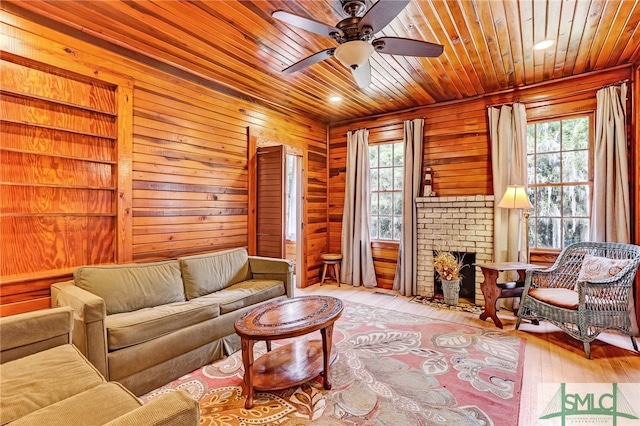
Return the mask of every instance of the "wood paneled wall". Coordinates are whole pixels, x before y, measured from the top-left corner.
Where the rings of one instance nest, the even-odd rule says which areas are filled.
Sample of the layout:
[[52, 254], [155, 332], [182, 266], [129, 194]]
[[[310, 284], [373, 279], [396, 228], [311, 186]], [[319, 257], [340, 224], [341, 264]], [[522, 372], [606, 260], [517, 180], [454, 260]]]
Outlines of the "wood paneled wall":
[[[117, 176], [108, 177], [110, 188], [119, 185], [131, 187], [129, 230], [116, 230], [117, 243], [130, 252], [129, 261], [144, 262], [247, 245], [248, 180], [247, 175], [247, 127], [285, 135], [297, 145], [308, 151], [309, 197], [306, 204], [309, 233], [320, 235], [308, 240], [309, 284], [313, 283], [321, 264], [319, 253], [326, 250], [326, 163], [326, 125], [301, 116], [279, 113], [218, 91], [206, 80], [114, 46], [77, 31], [32, 14], [5, 10], [1, 12], [2, 53], [56, 68], [61, 72], [94, 77], [99, 80], [111, 75], [133, 82], [133, 122], [128, 122], [128, 134], [132, 141], [132, 160], [128, 166], [116, 157]], [[1, 289], [3, 300], [20, 303], [20, 307], [3, 305], [3, 314], [43, 307], [48, 303], [49, 283], [69, 278], [72, 270], [60, 273], [44, 270], [38, 287], [14, 280], [10, 284], [4, 275]], [[49, 269], [52, 262], [72, 266], [85, 263], [110, 263], [114, 257], [96, 257], [72, 262], [49, 259], [44, 269]], [[65, 256], [63, 251], [34, 247], [29, 250], [40, 250], [47, 256]], [[49, 234], [53, 245], [63, 247], [70, 241]], [[54, 201], [68, 209], [73, 199], [61, 196]], [[2, 235], [2, 251], [10, 248], [9, 240]], [[29, 168], [35, 163], [15, 158]], [[49, 91], [64, 90], [50, 86]], [[84, 244], [95, 244], [89, 238]]]
[[[370, 130], [370, 143], [403, 141], [403, 120], [425, 117], [423, 159], [423, 167], [432, 167], [433, 190], [439, 196], [474, 195], [493, 195], [492, 182], [491, 154], [486, 107], [490, 105], [498, 105], [517, 101], [525, 103], [527, 111], [527, 119], [531, 121], [567, 114], [594, 111], [596, 103], [595, 92], [604, 85], [630, 79], [632, 75], [632, 67], [626, 66], [604, 72], [592, 73], [471, 99], [431, 105], [390, 114], [333, 124], [330, 129], [329, 146], [329, 220], [330, 250], [339, 252], [341, 240], [341, 227], [344, 198], [344, 183], [346, 167], [346, 132], [351, 129], [366, 128]], [[397, 256], [397, 244], [384, 243], [384, 249], [377, 249], [383, 246], [379, 243], [373, 243], [374, 259], [379, 286], [387, 288], [394, 278], [389, 276], [389, 271], [394, 270]], [[549, 262], [554, 258], [547, 253], [539, 255], [541, 262]], [[631, 137], [630, 152], [636, 152], [640, 147]], [[629, 108], [629, 122], [631, 122], [631, 108]]]

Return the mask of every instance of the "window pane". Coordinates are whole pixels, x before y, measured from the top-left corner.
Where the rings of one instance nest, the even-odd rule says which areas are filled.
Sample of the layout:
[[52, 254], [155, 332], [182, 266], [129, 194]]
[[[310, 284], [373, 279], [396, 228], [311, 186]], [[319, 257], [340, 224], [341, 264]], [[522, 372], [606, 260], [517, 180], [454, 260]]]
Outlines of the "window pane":
[[397, 166], [403, 166], [404, 148], [403, 143], [397, 143], [393, 145], [394, 157], [394, 165]]
[[553, 154], [547, 154], [537, 155], [536, 166], [536, 183], [560, 183], [560, 156], [556, 153]]
[[401, 236], [402, 232], [402, 218], [400, 217], [395, 217], [393, 218], [394, 222], [394, 232], [393, 239], [395, 240], [399, 240]]
[[537, 205], [536, 216], [545, 216], [560, 217], [561, 211], [560, 187], [538, 187], [536, 190], [536, 199]]
[[379, 146], [375, 145], [373, 146], [369, 146], [369, 150], [370, 168], [377, 168], [378, 166], [378, 147]]
[[586, 241], [588, 240], [589, 224], [589, 219], [563, 219], [564, 244], [565, 248], [568, 245], [578, 242]]
[[392, 144], [383, 144], [378, 146], [379, 150], [379, 167], [387, 167], [392, 166], [393, 162], [392, 153]]
[[371, 175], [370, 183], [370, 187], [371, 191], [378, 191], [379, 189], [378, 184], [379, 186], [379, 180], [378, 178], [379, 172], [377, 168], [375, 169], [370, 169], [370, 177]]
[[379, 193], [379, 215], [391, 215], [392, 213], [392, 193]]
[[536, 246], [542, 248], [561, 248], [561, 236], [560, 227], [561, 219], [539, 218], [536, 223], [537, 235]]
[[530, 248], [536, 247], [536, 238], [535, 238], [537, 234], [536, 225], [537, 219], [534, 217], [530, 216], [528, 222], [528, 240]]
[[536, 124], [537, 152], [545, 152], [560, 151], [560, 121], [549, 121], [551, 122], [538, 123]]
[[378, 197], [379, 193], [375, 192], [374, 191], [371, 195], [371, 214], [377, 216], [379, 213], [378, 201]]
[[588, 117], [579, 117], [579, 118], [564, 120], [562, 122], [562, 150], [588, 149], [589, 135], [589, 122]]
[[371, 221], [371, 224], [370, 235], [372, 239], [378, 239], [378, 219], [377, 217], [373, 217]]
[[528, 155], [527, 158], [527, 182], [529, 185], [535, 183], [536, 176], [535, 175], [535, 155]]
[[581, 150], [583, 151], [562, 152], [562, 181], [566, 183], [577, 182], [584, 182], [588, 181], [588, 150]]
[[393, 190], [393, 175], [392, 177], [393, 169], [391, 168], [379, 168], [379, 183], [380, 187], [378, 188], [382, 191], [387, 190]]
[[379, 238], [382, 239], [388, 239], [388, 240], [392, 239], [392, 231], [391, 227], [392, 221], [391, 217], [382, 217], [382, 215], [379, 219], [380, 228], [379, 233]]
[[403, 168], [401, 167], [396, 167], [393, 169], [394, 177], [393, 190], [402, 190], [403, 186], [403, 179], [404, 177], [403, 172]]
[[589, 189], [588, 185], [579, 185], [577, 186], [565, 186], [563, 189], [563, 215], [571, 217], [589, 217]]
[[535, 129], [536, 125], [534, 124], [529, 124], [531, 125], [527, 125], [527, 154], [531, 154], [535, 152]]
[[402, 213], [402, 192], [394, 192], [393, 195], [393, 205], [394, 203], [393, 214], [396, 215], [401, 215]]

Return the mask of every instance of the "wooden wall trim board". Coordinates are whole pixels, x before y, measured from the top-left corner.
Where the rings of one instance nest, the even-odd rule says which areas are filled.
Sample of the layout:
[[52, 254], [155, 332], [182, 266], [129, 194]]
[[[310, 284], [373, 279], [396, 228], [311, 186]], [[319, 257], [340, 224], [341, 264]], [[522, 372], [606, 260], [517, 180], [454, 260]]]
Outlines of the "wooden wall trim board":
[[118, 137], [117, 153], [118, 159], [116, 174], [118, 182], [117, 212], [116, 225], [116, 263], [127, 263], [133, 261], [132, 246], [133, 239], [132, 222], [132, 176], [133, 136], [132, 132], [133, 118], [133, 97], [132, 84], [117, 86], [117, 107], [118, 113], [117, 117]]
[[[631, 223], [632, 229], [632, 243], [640, 246], [640, 62], [634, 65], [632, 100], [632, 119], [631, 123], [632, 129], [632, 135], [635, 135], [631, 145], [632, 150], [631, 155], [631, 161], [632, 167], [630, 167], [631, 175], [631, 189], [630, 193], [632, 198], [631, 204], [632, 208], [632, 219]], [[635, 283], [635, 300], [636, 318], [640, 326], [640, 271], [637, 272]], [[640, 45], [637, 51], [640, 52]]]
[[257, 218], [256, 214], [257, 206], [256, 207], [257, 198], [251, 194], [257, 194], [257, 147], [256, 136], [251, 133], [251, 126], [247, 126], [247, 156], [248, 178], [248, 216], [247, 221], [248, 225], [247, 230], [248, 236], [247, 234], [248, 254], [254, 256], [257, 252]]

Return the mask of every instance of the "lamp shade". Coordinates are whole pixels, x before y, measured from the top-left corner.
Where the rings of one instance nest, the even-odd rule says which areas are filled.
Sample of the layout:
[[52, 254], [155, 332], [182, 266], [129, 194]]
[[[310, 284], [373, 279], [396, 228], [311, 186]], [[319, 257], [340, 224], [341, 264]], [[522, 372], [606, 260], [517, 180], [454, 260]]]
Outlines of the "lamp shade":
[[528, 210], [533, 207], [528, 198], [525, 187], [521, 185], [508, 185], [506, 190], [501, 200], [497, 206], [501, 208], [512, 209], [519, 209]]
[[370, 43], [360, 40], [354, 40], [342, 44], [335, 49], [334, 56], [345, 66], [354, 70], [365, 64], [375, 49]]

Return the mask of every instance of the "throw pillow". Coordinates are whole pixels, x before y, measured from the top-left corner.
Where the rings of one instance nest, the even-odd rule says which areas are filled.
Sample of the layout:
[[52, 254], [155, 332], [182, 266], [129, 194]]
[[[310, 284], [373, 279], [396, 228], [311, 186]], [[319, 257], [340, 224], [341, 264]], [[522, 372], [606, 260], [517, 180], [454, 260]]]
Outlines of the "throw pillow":
[[632, 260], [626, 259], [612, 259], [590, 255], [585, 255], [578, 277], [578, 281], [596, 281], [605, 280], [615, 276], [623, 270]]

